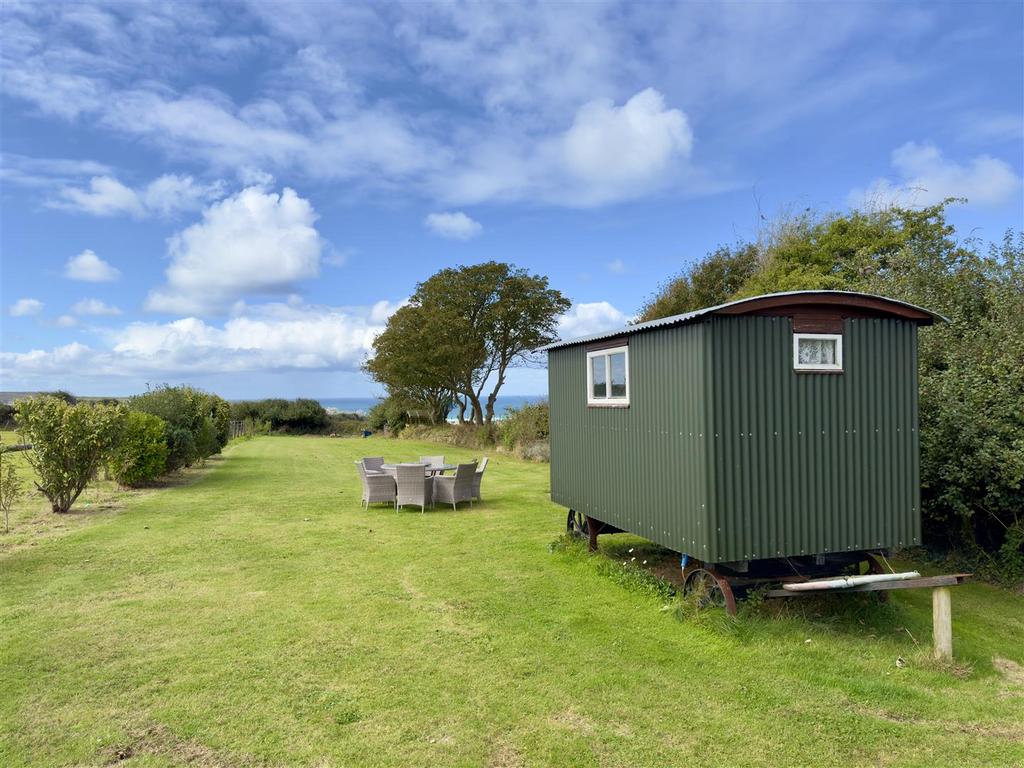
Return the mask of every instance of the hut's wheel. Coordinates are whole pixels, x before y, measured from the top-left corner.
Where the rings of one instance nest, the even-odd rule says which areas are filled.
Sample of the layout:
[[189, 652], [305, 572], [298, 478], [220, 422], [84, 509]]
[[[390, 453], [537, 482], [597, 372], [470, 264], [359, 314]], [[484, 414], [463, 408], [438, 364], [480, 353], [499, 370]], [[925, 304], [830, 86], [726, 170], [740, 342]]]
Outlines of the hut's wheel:
[[730, 585], [724, 578], [705, 568], [698, 567], [689, 572], [684, 583], [684, 594], [694, 597], [699, 607], [708, 607], [725, 608], [729, 614], [735, 615], [736, 609], [734, 596]]
[[580, 538], [589, 539], [589, 525], [586, 516], [582, 513], [575, 510], [569, 510], [567, 521], [567, 533], [574, 537]]

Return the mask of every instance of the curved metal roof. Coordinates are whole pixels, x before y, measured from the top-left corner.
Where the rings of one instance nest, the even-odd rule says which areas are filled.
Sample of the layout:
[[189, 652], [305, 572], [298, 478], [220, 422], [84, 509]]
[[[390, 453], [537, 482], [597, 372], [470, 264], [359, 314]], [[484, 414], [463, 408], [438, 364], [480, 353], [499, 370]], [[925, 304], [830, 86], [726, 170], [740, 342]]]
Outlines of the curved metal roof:
[[747, 303], [776, 297], [817, 295], [823, 296], [847, 296], [873, 299], [921, 312], [929, 316], [933, 321], [938, 320], [948, 322], [947, 317], [910, 303], [878, 295], [851, 291], [827, 290], [801, 290], [758, 295], [736, 300], [686, 313], [661, 318], [616, 329], [580, 337], [558, 341], [535, 350], [546, 351], [600, 340], [617, 336], [630, 335], [656, 328], [686, 324], [707, 315], [718, 313], [723, 310]]

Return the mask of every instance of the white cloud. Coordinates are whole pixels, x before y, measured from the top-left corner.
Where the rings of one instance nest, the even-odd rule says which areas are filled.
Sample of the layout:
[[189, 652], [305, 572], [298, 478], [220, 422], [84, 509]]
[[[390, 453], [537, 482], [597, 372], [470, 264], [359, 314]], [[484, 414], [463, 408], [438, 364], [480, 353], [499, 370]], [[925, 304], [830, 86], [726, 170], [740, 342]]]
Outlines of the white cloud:
[[47, 188], [57, 184], [68, 184], [85, 176], [109, 175], [111, 170], [108, 166], [94, 161], [59, 158], [50, 158], [32, 157], [10, 153], [3, 153], [0, 157], [0, 179], [8, 183], [29, 187]]
[[482, 225], [461, 211], [445, 212], [431, 213], [425, 218], [424, 223], [427, 228], [440, 236], [451, 239], [468, 240], [478, 236], [483, 230]]
[[540, 200], [557, 205], [593, 206], [637, 198], [669, 183], [686, 181], [693, 139], [687, 116], [680, 110], [668, 107], [661, 93], [649, 87], [628, 99], [621, 107], [604, 98], [584, 103], [564, 131], [526, 142], [521, 136], [496, 134], [476, 144], [463, 164], [436, 179], [438, 195], [454, 202], [475, 203], [491, 200]]
[[340, 267], [345, 265], [348, 261], [357, 251], [352, 248], [337, 248], [327, 242], [326, 247], [326, 252], [322, 256], [323, 263], [334, 267]]
[[139, 218], [149, 215], [170, 215], [180, 211], [197, 210], [207, 203], [222, 196], [224, 191], [224, 182], [201, 183], [188, 175], [166, 174], [155, 179], [139, 190], [132, 189], [111, 176], [92, 177], [87, 188], [66, 185], [58, 190], [58, 198], [48, 201], [50, 207], [82, 212], [98, 216], [110, 216], [125, 214]]
[[407, 298], [397, 302], [393, 302], [386, 300], [381, 300], [372, 305], [369, 316], [370, 322], [381, 326], [385, 325], [390, 316], [402, 307], [409, 303]]
[[59, 191], [60, 199], [49, 202], [51, 207], [80, 211], [99, 216], [110, 216], [120, 214], [139, 216], [144, 215], [144, 208], [136, 193], [113, 177], [104, 176], [91, 178], [88, 188], [66, 186]]
[[66, 314], [58, 317], [55, 324], [59, 327], [66, 328], [75, 326], [78, 322], [77, 318]]
[[220, 181], [205, 183], [198, 182], [190, 175], [165, 174], [150, 182], [141, 193], [140, 197], [147, 210], [162, 215], [170, 215], [177, 212], [201, 209], [204, 205], [223, 196], [225, 189], [224, 183]]
[[898, 175], [896, 179], [878, 178], [871, 182], [866, 189], [853, 189], [849, 195], [849, 203], [854, 206], [885, 207], [892, 205], [923, 206], [934, 204], [950, 197], [964, 197], [971, 203], [981, 205], [998, 205], [1011, 199], [1021, 188], [1021, 179], [1006, 162], [986, 155], [975, 157], [966, 166], [945, 158], [934, 144], [909, 142], [892, 151], [891, 162]]
[[93, 354], [93, 350], [77, 341], [48, 351], [36, 349], [25, 353], [0, 352], [0, 365], [6, 377], [27, 376], [50, 373], [66, 374], [76, 372], [76, 366], [83, 365]]
[[73, 313], [78, 315], [99, 316], [114, 316], [122, 314], [121, 310], [115, 306], [109, 305], [98, 299], [91, 298], [89, 299], [84, 299], [76, 303], [71, 309]]
[[149, 310], [198, 314], [225, 309], [238, 299], [250, 294], [277, 295], [289, 293], [297, 282], [316, 276], [319, 270], [322, 241], [314, 225], [317, 215], [309, 202], [287, 187], [280, 195], [253, 186], [206, 208], [201, 221], [172, 236], [167, 244], [171, 263], [166, 272], [167, 287], [150, 292], [146, 305]]
[[96, 348], [78, 344], [21, 353], [0, 352], [0, 360], [8, 376], [22, 379], [69, 374], [92, 376], [127, 376], [289, 370], [357, 370], [371, 348], [374, 337], [383, 330], [387, 317], [400, 304], [382, 301], [370, 307], [321, 307], [280, 303], [244, 307], [244, 313], [221, 324], [208, 323], [192, 316], [164, 323], [132, 323], [122, 328], [100, 331], [106, 347]]
[[560, 339], [569, 339], [624, 327], [631, 318], [608, 302], [575, 303], [569, 310], [558, 319], [558, 335]]
[[592, 101], [580, 108], [572, 125], [562, 139], [565, 163], [572, 175], [592, 188], [591, 195], [595, 201], [616, 199], [659, 182], [677, 159], [686, 159], [691, 153], [693, 138], [686, 115], [679, 110], [667, 108], [662, 94], [650, 87], [633, 96], [622, 107], [617, 107], [609, 100]]
[[616, 258], [607, 264], [607, 270], [613, 274], [624, 274], [627, 270], [625, 263], [621, 258]]
[[[554, 205], [592, 206], [641, 197], [669, 184], [690, 195], [722, 190], [736, 152], [762, 148], [764, 135], [819, 116], [872, 115], [869, 100], [892, 96], [911, 85], [925, 93], [937, 79], [920, 46], [937, 20], [931, 9], [838, 4], [811, 15], [794, 5], [701, 6], [674, 4], [291, 4], [286, 15], [265, 4], [245, 3], [227, 15], [214, 5], [179, 14], [173, 4], [147, 4], [108, 12], [71, 4], [7, 4], [0, 44], [4, 94], [23, 101], [16, 107], [82, 124], [115, 140], [157, 148], [169, 158], [269, 188], [272, 182], [252, 176], [252, 169], [350, 182], [357, 195], [365, 190], [412, 191], [452, 209], [482, 201], [524, 201]], [[229, 80], [243, 66], [253, 86], [242, 98], [206, 84]], [[106, 198], [76, 178], [67, 184], [85, 195], [84, 204], [104, 208]], [[680, 105], [701, 115], [701, 157], [694, 151], [691, 127]], [[721, 158], [718, 170], [700, 165], [707, 158]], [[120, 211], [134, 209], [121, 191]], [[110, 172], [92, 171], [96, 178], [115, 178]], [[142, 189], [132, 187], [144, 208]]]
[[120, 275], [120, 271], [100, 258], [91, 249], [87, 249], [72, 258], [66, 264], [64, 274], [69, 279], [88, 282], [106, 282], [116, 280]]
[[39, 300], [32, 298], [23, 298], [16, 301], [9, 309], [10, 316], [29, 316], [39, 314], [43, 308], [44, 304]]
[[243, 166], [237, 172], [238, 178], [244, 186], [254, 186], [266, 188], [270, 187], [274, 185], [275, 179], [273, 175], [261, 169], [249, 166]]
[[[657, 81], [658, 66], [621, 66], [621, 47], [632, 40], [636, 18], [596, 4], [568, 9], [401, 7], [389, 12], [371, 8], [299, 10], [293, 24], [252, 6], [256, 26], [267, 25], [295, 44], [289, 61], [263, 75], [260, 88], [245, 102], [207, 85], [187, 85], [190, 67], [216, 68], [229, 51], [252, 52], [266, 41], [240, 39], [216, 15], [197, 11], [195, 19], [182, 19], [156, 8], [144, 14], [105, 15], [102, 25], [89, 24], [86, 36], [73, 8], [56, 9], [48, 15], [19, 7], [5, 37], [4, 58], [6, 90], [44, 111], [155, 145], [176, 161], [198, 163], [270, 187], [255, 171], [299, 170], [319, 179], [347, 180], [375, 190], [414, 189], [458, 206], [482, 200], [537, 200], [558, 205], [595, 205], [641, 196], [669, 179], [676, 162], [689, 157], [691, 137], [684, 113], [666, 106], [660, 91], [635, 85]], [[99, 173], [89, 185], [66, 184], [51, 204], [102, 215], [152, 213], [143, 191]], [[425, 90], [435, 88], [453, 109], [409, 109], [392, 88], [368, 89], [364, 82], [411, 78]]]

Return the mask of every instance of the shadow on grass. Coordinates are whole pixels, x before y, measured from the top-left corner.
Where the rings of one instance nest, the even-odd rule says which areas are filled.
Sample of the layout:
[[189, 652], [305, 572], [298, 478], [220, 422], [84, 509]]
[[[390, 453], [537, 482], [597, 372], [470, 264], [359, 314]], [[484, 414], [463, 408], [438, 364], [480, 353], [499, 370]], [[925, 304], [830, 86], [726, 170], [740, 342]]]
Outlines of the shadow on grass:
[[[763, 590], [737, 590], [738, 617], [724, 619], [722, 623], [728, 634], [741, 636], [748, 633], [738, 630], [741, 625], [752, 626], [762, 622], [780, 625], [790, 623], [795, 631], [802, 625], [809, 629], [838, 633], [857, 638], [868, 638], [902, 636], [923, 647], [928, 646], [929, 638], [920, 627], [915, 627], [911, 613], [898, 603], [882, 600], [883, 593], [826, 594], [780, 599], [765, 599]], [[623, 586], [640, 584], [645, 591], [663, 600], [668, 594], [675, 605], [673, 612], [682, 620], [692, 619], [700, 614], [725, 614], [721, 608], [697, 608], [684, 596], [679, 554], [652, 542], [629, 534], [603, 536], [597, 553], [587, 553], [586, 542], [577, 540], [552, 545], [552, 550], [561, 549], [581, 559], [588, 555], [599, 563], [597, 570]], [[642, 571], [644, 575], [623, 576], [617, 572]]]

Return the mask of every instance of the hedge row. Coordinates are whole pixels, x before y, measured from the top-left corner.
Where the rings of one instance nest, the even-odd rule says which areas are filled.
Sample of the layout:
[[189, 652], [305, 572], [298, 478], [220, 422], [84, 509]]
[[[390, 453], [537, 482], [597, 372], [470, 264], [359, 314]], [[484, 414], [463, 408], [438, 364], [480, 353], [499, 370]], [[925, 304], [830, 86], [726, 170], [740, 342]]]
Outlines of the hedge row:
[[14, 407], [15, 422], [23, 440], [33, 446], [27, 457], [36, 473], [38, 487], [50, 501], [54, 512], [67, 512], [101, 465], [106, 465], [117, 482], [127, 486], [138, 486], [152, 481], [163, 474], [194, 464], [220, 452], [229, 439], [230, 406], [221, 397], [186, 386], [174, 387], [164, 386], [120, 402], [76, 402], [71, 398], [48, 395], [19, 400]]

